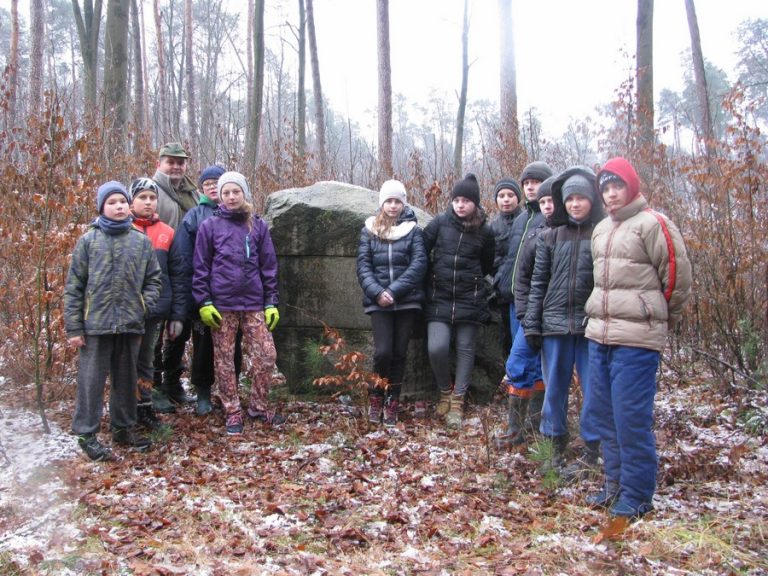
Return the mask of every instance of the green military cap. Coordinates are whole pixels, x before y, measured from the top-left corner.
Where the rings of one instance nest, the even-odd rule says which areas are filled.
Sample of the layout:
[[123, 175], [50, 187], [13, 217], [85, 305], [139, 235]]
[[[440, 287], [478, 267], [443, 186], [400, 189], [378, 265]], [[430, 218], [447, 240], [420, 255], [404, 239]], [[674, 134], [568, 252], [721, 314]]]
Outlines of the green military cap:
[[173, 157], [186, 158], [190, 158], [190, 157], [185, 150], [182, 145], [178, 142], [169, 142], [162, 146], [159, 152], [159, 157], [168, 156]]

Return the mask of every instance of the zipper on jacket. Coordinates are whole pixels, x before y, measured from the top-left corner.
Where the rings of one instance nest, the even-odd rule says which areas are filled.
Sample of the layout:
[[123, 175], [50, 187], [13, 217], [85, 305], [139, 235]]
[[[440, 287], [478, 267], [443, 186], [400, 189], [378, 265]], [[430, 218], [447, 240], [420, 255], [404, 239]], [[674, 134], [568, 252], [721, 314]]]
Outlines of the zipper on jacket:
[[614, 226], [609, 235], [604, 258], [603, 285], [604, 294], [603, 297], [603, 306], [604, 320], [602, 343], [607, 344], [607, 335], [609, 319], [608, 308], [608, 297], [609, 267], [608, 262], [611, 251], [614, 238], [620, 224], [620, 222]]
[[569, 326], [572, 334], [576, 334], [575, 317], [575, 299], [576, 275], [578, 267], [578, 262], [580, 247], [580, 235], [581, 223], [577, 224], [576, 237], [576, 250], [575, 259], [574, 256], [573, 251], [571, 251], [570, 258], [570, 275], [568, 295], [568, 309], [571, 313], [569, 315]]
[[249, 238], [249, 234], [246, 234], [245, 239], [244, 237], [245, 242], [246, 260], [246, 261], [250, 259], [250, 253]]
[[460, 247], [463, 240], [464, 232], [462, 229], [459, 238], [459, 240], [456, 246], [456, 250], [454, 255], [453, 276], [452, 289], [451, 322], [453, 323], [455, 319], [456, 301], [456, 283], [458, 255], [459, 255]]
[[513, 300], [514, 298], [514, 290], [517, 267], [519, 256], [526, 241], [526, 237], [530, 223], [535, 216], [535, 213], [532, 208], [529, 213], [529, 217], [526, 222], [518, 249], [513, 262], [512, 274], [511, 283], [511, 289]]

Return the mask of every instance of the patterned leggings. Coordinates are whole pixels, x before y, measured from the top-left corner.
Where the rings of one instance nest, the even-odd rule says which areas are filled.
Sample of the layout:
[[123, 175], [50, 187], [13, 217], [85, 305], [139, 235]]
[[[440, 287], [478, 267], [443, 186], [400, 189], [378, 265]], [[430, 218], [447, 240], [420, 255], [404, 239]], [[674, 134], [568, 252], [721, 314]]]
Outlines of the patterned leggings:
[[251, 382], [251, 389], [248, 407], [250, 411], [265, 411], [267, 393], [270, 385], [276, 358], [276, 352], [272, 336], [267, 328], [263, 311], [236, 311], [234, 312], [220, 312], [222, 318], [220, 330], [211, 330], [214, 348], [215, 393], [220, 399], [227, 415], [237, 414], [241, 411], [237, 380], [233, 361], [235, 350], [235, 343], [238, 327], [242, 332], [243, 359], [245, 371]]

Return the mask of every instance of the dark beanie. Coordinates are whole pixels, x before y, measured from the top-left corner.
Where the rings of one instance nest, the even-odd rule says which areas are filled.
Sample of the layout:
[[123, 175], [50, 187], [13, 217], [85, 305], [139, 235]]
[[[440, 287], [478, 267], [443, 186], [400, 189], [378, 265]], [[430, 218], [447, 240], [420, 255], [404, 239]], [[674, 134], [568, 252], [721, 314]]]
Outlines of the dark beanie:
[[475, 205], [480, 206], [480, 190], [477, 178], [473, 173], [468, 173], [463, 180], [456, 182], [452, 191], [451, 198], [454, 199], [459, 196], [464, 197], [472, 201]]
[[521, 174], [519, 181], [523, 183], [528, 179], [533, 179], [542, 182], [553, 175], [553, 172], [551, 168], [546, 162], [540, 161], [535, 161], [526, 166]]
[[503, 178], [498, 181], [495, 187], [494, 194], [494, 200], [496, 200], [499, 192], [503, 189], [509, 189], [513, 191], [516, 195], [519, 203], [522, 198], [522, 192], [518, 183], [515, 179], [511, 178]]
[[213, 180], [218, 181], [219, 178], [225, 173], [225, 169], [217, 165], [212, 165], [204, 169], [201, 173], [198, 180], [198, 184], [201, 188], [203, 183], [207, 180]]
[[543, 198], [548, 196], [552, 197], [552, 185], [556, 178], [555, 176], [551, 176], [542, 182], [538, 189], [536, 199], [537, 202]]
[[102, 213], [104, 204], [109, 197], [114, 194], [120, 194], [125, 198], [127, 203], [131, 205], [131, 198], [127, 190], [122, 183], [115, 181], [109, 181], [99, 186], [97, 193], [97, 197], [96, 201], [98, 212]]

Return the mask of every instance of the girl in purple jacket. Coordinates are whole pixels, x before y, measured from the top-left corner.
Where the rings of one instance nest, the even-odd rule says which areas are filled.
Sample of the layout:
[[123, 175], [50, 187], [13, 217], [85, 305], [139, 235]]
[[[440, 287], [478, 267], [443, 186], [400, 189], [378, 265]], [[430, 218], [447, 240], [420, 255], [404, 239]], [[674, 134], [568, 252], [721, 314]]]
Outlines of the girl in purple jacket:
[[216, 391], [226, 413], [226, 430], [229, 435], [240, 435], [243, 430], [243, 418], [233, 360], [238, 327], [243, 333], [243, 356], [251, 386], [247, 413], [253, 419], [275, 425], [283, 423], [286, 418], [267, 409], [267, 393], [275, 366], [276, 352], [271, 332], [278, 323], [277, 259], [267, 225], [254, 211], [250, 190], [244, 176], [236, 172], [226, 172], [219, 178], [217, 188], [221, 203], [215, 214], [200, 225], [196, 239], [194, 257], [193, 296], [199, 307], [201, 320], [212, 329]]

